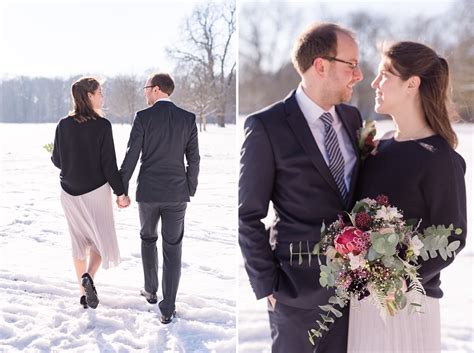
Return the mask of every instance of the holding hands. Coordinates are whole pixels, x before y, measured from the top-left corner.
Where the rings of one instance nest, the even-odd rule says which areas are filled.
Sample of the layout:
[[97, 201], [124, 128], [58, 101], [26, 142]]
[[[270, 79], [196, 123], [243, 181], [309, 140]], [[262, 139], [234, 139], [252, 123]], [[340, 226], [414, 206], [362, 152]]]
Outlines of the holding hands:
[[123, 195], [117, 196], [116, 202], [118, 207], [121, 208], [125, 208], [129, 206], [131, 202], [130, 197], [125, 195], [126, 194], [121, 194]]

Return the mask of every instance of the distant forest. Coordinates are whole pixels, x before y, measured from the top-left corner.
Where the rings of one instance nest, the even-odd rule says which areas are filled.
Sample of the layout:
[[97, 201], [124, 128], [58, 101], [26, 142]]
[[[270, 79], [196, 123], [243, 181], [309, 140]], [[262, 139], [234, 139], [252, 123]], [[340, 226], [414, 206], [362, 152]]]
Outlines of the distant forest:
[[[176, 88], [171, 98], [176, 104], [195, 113], [200, 124], [200, 128], [205, 129], [205, 123], [216, 123], [223, 128], [226, 123], [236, 123], [236, 60], [235, 49], [236, 9], [234, 0], [217, 3], [213, 2], [199, 3], [188, 17], [184, 19], [181, 28], [183, 40], [174, 47], [165, 49], [167, 53], [176, 63], [176, 73], [170, 73], [174, 79]], [[0, 81], [0, 122], [25, 122], [32, 123], [55, 122], [67, 115], [72, 108], [70, 92], [72, 83], [80, 77], [59, 78], [29, 77], [22, 76], [9, 78]], [[103, 81], [104, 103], [104, 111], [108, 119], [117, 123], [132, 123], [136, 111], [146, 107], [143, 91], [148, 72], [141, 76], [126, 74], [109, 77], [95, 77]]]
[[446, 13], [429, 17], [425, 13], [415, 16], [394, 14], [390, 15], [375, 14], [368, 11], [356, 11], [343, 15], [332, 13], [322, 4], [318, 2], [305, 4], [306, 12], [288, 2], [279, 2], [269, 7], [263, 4], [253, 2], [241, 4], [239, 16], [239, 114], [248, 114], [284, 98], [291, 90], [296, 88], [300, 80], [290, 61], [290, 53], [296, 36], [312, 21], [320, 20], [338, 23], [353, 30], [359, 42], [361, 61], [361, 68], [364, 75], [363, 81], [356, 85], [351, 103], [358, 107], [364, 118], [383, 118], [374, 113], [374, 92], [370, 85], [375, 76], [380, 58], [380, 44], [403, 40], [417, 41], [429, 45], [448, 60], [450, 68], [453, 98], [458, 113], [464, 121], [474, 122], [474, 8], [471, 0], [455, 0]]

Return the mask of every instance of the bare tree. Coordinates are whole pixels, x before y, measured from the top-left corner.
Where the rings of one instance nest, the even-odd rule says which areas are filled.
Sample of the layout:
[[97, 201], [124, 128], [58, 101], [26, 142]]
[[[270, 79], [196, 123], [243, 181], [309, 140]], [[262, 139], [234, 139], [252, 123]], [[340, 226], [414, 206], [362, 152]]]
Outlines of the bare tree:
[[142, 80], [140, 80], [134, 75], [128, 74], [130, 75], [120, 75], [110, 80], [105, 82], [104, 88], [106, 91], [106, 110], [109, 110], [112, 115], [119, 121], [123, 123], [129, 122], [131, 125], [133, 122], [134, 115], [136, 111], [145, 107], [145, 102], [141, 87], [143, 85]]
[[199, 131], [206, 131], [207, 116], [215, 114], [214, 96], [211, 88], [207, 83], [207, 81], [202, 79], [206, 76], [199, 71], [203, 67], [195, 66], [190, 68], [188, 74], [183, 76], [178, 76], [176, 79], [176, 93], [174, 93], [175, 100], [184, 106], [189, 107], [196, 113], [199, 125]]
[[193, 95], [191, 109], [200, 110], [204, 113], [209, 105], [208, 101], [211, 97], [217, 121], [219, 126], [225, 127], [225, 116], [226, 108], [235, 97], [229, 95], [231, 85], [234, 80], [236, 64], [233, 41], [236, 26], [235, 3], [230, 0], [224, 3], [218, 3], [208, 2], [195, 7], [190, 17], [186, 19], [183, 28], [183, 32], [186, 39], [182, 46], [169, 49], [168, 51], [178, 62], [180, 66], [187, 66], [190, 87], [198, 90], [206, 88], [202, 91], [193, 90], [188, 93]]

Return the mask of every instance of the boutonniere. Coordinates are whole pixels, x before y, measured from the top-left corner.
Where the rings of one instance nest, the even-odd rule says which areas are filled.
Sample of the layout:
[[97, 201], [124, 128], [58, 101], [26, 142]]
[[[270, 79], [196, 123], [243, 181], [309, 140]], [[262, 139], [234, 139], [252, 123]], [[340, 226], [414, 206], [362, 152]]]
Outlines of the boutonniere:
[[378, 141], [374, 140], [376, 133], [376, 129], [374, 120], [365, 120], [363, 127], [358, 130], [358, 145], [360, 153], [360, 157], [362, 161], [366, 159], [369, 155], [375, 155]]

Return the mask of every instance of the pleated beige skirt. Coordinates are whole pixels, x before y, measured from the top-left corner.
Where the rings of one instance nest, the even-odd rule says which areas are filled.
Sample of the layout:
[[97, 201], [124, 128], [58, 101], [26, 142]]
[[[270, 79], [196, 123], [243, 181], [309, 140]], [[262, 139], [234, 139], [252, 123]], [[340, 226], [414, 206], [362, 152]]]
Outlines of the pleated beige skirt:
[[112, 266], [117, 266], [120, 262], [120, 254], [117, 239], [112, 204], [113, 202], [111, 189], [108, 183], [88, 193], [77, 196], [73, 196], [62, 190], [60, 199], [67, 220], [72, 246], [72, 251], [73, 257], [82, 260], [86, 259], [87, 255], [92, 251], [100, 255], [102, 259], [102, 267], [106, 269]]
[[439, 299], [424, 297], [422, 304], [422, 309], [423, 313], [410, 313], [407, 307], [393, 317], [387, 317], [384, 323], [380, 315], [379, 311], [370, 301], [370, 297], [355, 303], [351, 302], [349, 322], [348, 353], [441, 353], [440, 326], [440, 310]]

